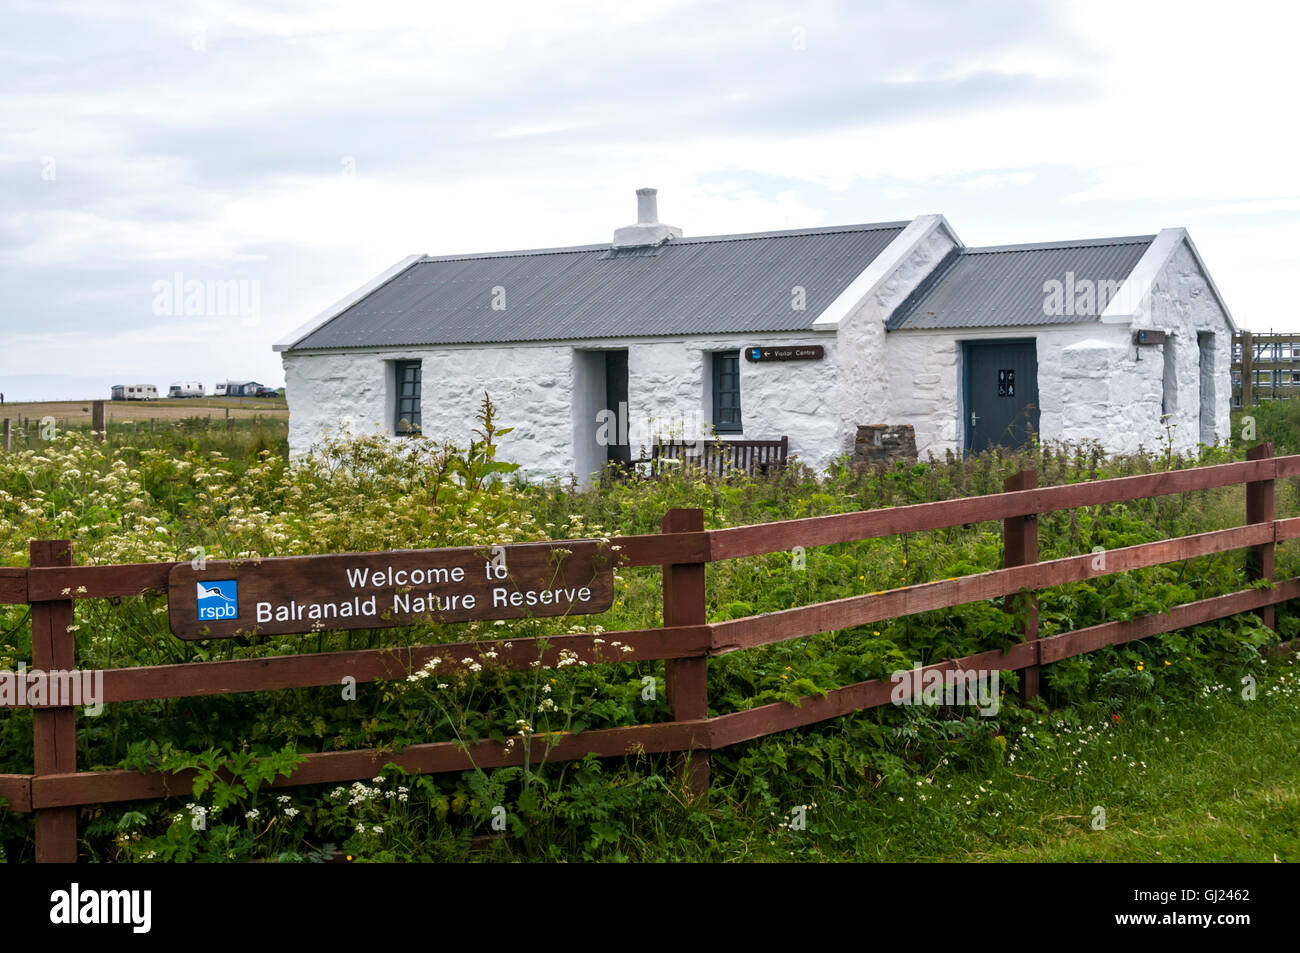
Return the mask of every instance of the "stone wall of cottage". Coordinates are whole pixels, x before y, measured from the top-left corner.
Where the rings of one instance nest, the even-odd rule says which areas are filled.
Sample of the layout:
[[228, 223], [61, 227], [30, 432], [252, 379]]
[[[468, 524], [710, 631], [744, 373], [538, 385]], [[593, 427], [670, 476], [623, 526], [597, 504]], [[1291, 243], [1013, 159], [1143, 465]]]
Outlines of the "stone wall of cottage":
[[[824, 333], [724, 335], [711, 337], [465, 347], [372, 349], [367, 351], [285, 352], [283, 356], [290, 413], [290, 451], [295, 458], [309, 452], [319, 441], [345, 431], [395, 436], [394, 361], [422, 361], [422, 422], [425, 435], [463, 446], [471, 439], [483, 393], [489, 393], [498, 411], [498, 426], [514, 428], [501, 439], [500, 459], [520, 464], [523, 474], [532, 479], [586, 477], [601, 464], [594, 436], [603, 423], [595, 417], [603, 402], [603, 380], [597, 380], [589, 356], [607, 348], [628, 350], [629, 397], [625, 427], [634, 458], [647, 455], [656, 436], [695, 438], [712, 430], [712, 351], [739, 349], [743, 432], [727, 438], [770, 439], [789, 436], [791, 454], [819, 469], [828, 465], [837, 453], [835, 335]], [[826, 353], [822, 360], [754, 363], [743, 358], [746, 346], [822, 345]]]

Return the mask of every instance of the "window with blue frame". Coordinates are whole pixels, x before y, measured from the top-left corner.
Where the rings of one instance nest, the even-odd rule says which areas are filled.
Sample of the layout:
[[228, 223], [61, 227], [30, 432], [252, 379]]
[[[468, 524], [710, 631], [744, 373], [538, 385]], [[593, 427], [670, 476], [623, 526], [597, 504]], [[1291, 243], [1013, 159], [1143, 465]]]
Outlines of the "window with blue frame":
[[739, 351], [722, 351], [712, 353], [712, 375], [713, 421], [714, 430], [719, 433], [742, 433]]
[[395, 361], [395, 379], [396, 393], [394, 431], [396, 435], [417, 435], [421, 433], [421, 361]]

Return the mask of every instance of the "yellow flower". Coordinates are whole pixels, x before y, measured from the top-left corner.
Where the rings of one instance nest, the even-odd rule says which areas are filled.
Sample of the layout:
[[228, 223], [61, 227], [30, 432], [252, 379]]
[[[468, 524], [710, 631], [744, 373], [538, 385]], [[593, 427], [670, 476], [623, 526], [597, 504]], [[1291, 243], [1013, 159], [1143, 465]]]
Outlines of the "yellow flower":
[[1165, 665], [1168, 666], [1172, 664], [1169, 660], [1165, 660]]
[[1139, 662], [1137, 665], [1137, 670], [1139, 671], [1143, 671], [1144, 669], [1143, 663]]

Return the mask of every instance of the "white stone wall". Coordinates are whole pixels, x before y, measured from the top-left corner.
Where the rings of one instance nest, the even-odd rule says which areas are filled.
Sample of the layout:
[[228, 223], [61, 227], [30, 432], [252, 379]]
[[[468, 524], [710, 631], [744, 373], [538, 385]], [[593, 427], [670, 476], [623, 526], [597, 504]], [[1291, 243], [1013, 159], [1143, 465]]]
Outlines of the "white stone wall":
[[[633, 417], [633, 434], [680, 433], [695, 437], [712, 419], [712, 351], [740, 350], [742, 433], [724, 435], [732, 439], [773, 439], [788, 435], [791, 453], [817, 469], [827, 466], [836, 453], [836, 339], [829, 332], [779, 335], [741, 335], [629, 344], [629, 400]], [[823, 345], [826, 355], [821, 361], [749, 362], [744, 355], [745, 346], [806, 345]]]
[[[1201, 440], [1201, 426], [1210, 443], [1229, 438], [1231, 399], [1231, 352], [1232, 332], [1225, 314], [1186, 242], [1182, 242], [1154, 282], [1148, 309], [1135, 320], [1134, 327], [1154, 328], [1172, 332], [1174, 360], [1177, 368], [1178, 390], [1175, 412], [1171, 421], [1175, 435], [1175, 446], [1181, 449], [1194, 448]], [[1198, 334], [1213, 334], [1213, 394], [1205, 394], [1205, 415], [1202, 419]]]
[[[307, 453], [313, 444], [346, 426], [355, 433], [392, 433], [391, 361], [422, 359], [422, 414], [424, 434], [464, 446], [470, 440], [485, 389], [497, 407], [499, 426], [515, 428], [501, 440], [500, 459], [521, 464], [521, 472], [532, 478], [566, 478], [589, 466], [597, 453], [593, 445], [595, 389], [603, 396], [603, 380], [593, 387], [590, 351], [627, 348], [629, 368], [629, 432], [635, 458], [660, 434], [696, 436], [711, 420], [711, 351], [741, 350], [742, 435], [746, 439], [790, 438], [790, 452], [814, 467], [825, 467], [837, 453], [836, 381], [836, 339], [832, 333], [722, 335], [706, 338], [576, 342], [562, 345], [517, 345], [283, 353], [290, 416], [290, 452], [294, 457]], [[827, 352], [822, 361], [751, 363], [742, 356], [745, 346], [821, 344]]]
[[890, 396], [871, 409], [871, 419], [860, 420], [864, 424], [910, 424], [914, 427], [918, 456], [923, 459], [929, 454], [942, 455], [945, 450], [960, 448], [961, 433], [957, 427], [962, 410], [960, 348], [953, 333], [934, 331], [900, 331], [887, 333], [884, 343], [882, 360], [884, 388]]
[[502, 458], [543, 475], [559, 474], [572, 469], [572, 356], [567, 346], [462, 350], [395, 349], [321, 353], [285, 352], [283, 358], [290, 415], [290, 452], [293, 457], [308, 452], [312, 444], [345, 428], [355, 433], [392, 434], [394, 401], [391, 391], [391, 361], [422, 359], [422, 421], [424, 434], [464, 446], [471, 440], [485, 390], [498, 409], [498, 425], [516, 428], [502, 439]]
[[[945, 228], [937, 224], [888, 274], [838, 326], [837, 377], [843, 384], [838, 393], [836, 452], [848, 452], [852, 450], [859, 424], [912, 423], [920, 429], [929, 426], [922, 420], [896, 419], [885, 416], [894, 396], [892, 384], [898, 377], [886, 347], [885, 321], [957, 243]], [[929, 380], [935, 372], [920, 372], [925, 363], [914, 366], [925, 380], [920, 388], [945, 386], [938, 380]], [[889, 332], [890, 338], [911, 332]]]
[[1096, 440], [1109, 452], [1128, 453], [1143, 448], [1153, 451], [1163, 446], [1168, 434], [1161, 424], [1164, 363], [1159, 347], [1133, 347], [1131, 327], [1127, 325], [1086, 325], [1073, 334], [1083, 338], [1067, 344], [1048, 335], [1040, 339], [1039, 387], [1041, 404], [1053, 410], [1051, 424], [1043, 424], [1044, 440]]

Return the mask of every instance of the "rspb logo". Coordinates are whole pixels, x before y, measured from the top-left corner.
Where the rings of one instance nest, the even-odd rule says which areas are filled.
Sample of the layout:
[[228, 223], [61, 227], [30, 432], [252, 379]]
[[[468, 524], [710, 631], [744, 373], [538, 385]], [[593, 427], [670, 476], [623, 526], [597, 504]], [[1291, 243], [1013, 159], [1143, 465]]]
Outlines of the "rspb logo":
[[238, 603], [238, 583], [234, 580], [218, 580], [197, 583], [197, 616], [200, 621], [225, 621], [239, 618]]

